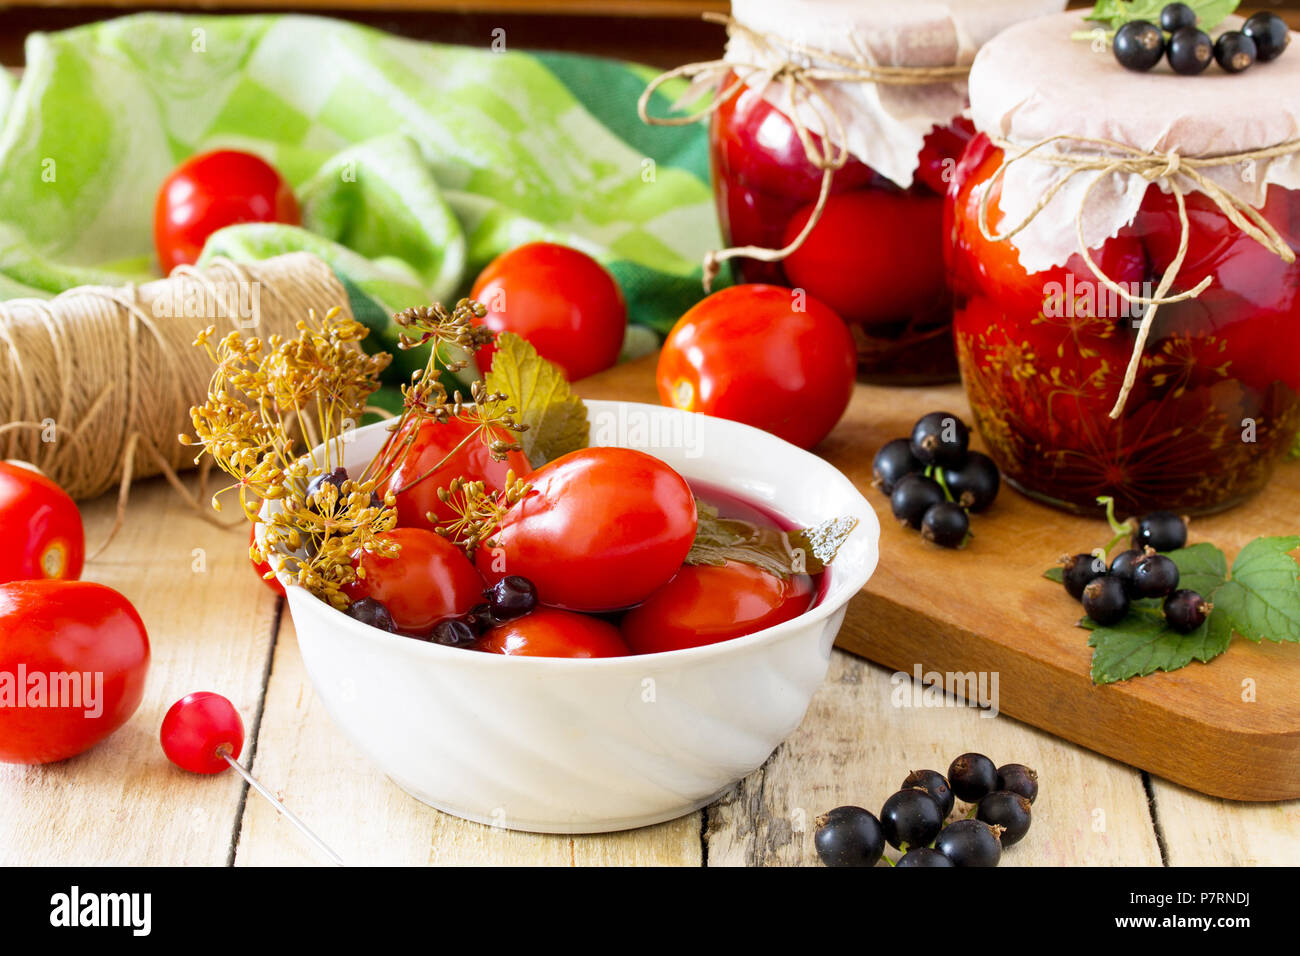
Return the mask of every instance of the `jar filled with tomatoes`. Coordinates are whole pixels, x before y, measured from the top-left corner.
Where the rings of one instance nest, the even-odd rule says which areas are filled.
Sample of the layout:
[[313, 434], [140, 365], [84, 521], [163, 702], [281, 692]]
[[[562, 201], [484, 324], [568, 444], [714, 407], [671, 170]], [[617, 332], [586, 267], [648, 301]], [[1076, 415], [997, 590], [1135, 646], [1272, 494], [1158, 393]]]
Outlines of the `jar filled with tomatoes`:
[[[1126, 70], [1105, 46], [1071, 38], [1086, 26], [1076, 13], [1014, 26], [982, 49], [970, 73], [972, 115], [979, 133], [966, 150], [948, 192], [949, 266], [956, 297], [954, 329], [962, 376], [978, 427], [1008, 481], [1034, 498], [1095, 514], [1097, 496], [1112, 495], [1121, 511], [1207, 512], [1228, 507], [1261, 488], [1300, 427], [1300, 231], [1300, 154], [1271, 149], [1292, 142], [1300, 125], [1300, 55], [1292, 53], [1239, 74], [1176, 75], [1165, 63], [1143, 74]], [[1228, 209], [1252, 210], [1266, 228], [1242, 229]]]
[[[966, 106], [965, 70], [979, 45], [1011, 22], [1062, 9], [1062, 0], [953, 0], [940, 4], [903, 4], [888, 0], [818, 0], [797, 4], [757, 0], [736, 0], [710, 134], [712, 181], [724, 239], [731, 246], [789, 253], [732, 258], [736, 279], [796, 287], [832, 307], [852, 327], [862, 375], [870, 380], [917, 384], [955, 379], [957, 369], [950, 336], [951, 300], [942, 264], [942, 204], [948, 178], [974, 129], [961, 115]], [[828, 164], [834, 166], [823, 206], [818, 208]]]

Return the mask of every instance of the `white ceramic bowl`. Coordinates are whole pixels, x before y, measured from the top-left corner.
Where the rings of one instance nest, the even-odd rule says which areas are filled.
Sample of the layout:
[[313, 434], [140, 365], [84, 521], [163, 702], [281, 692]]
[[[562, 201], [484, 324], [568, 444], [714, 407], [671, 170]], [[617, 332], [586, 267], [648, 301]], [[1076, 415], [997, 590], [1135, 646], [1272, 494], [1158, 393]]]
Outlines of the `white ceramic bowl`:
[[[827, 669], [830, 651], [848, 601], [867, 581], [877, 564], [879, 525], [872, 508], [846, 477], [825, 461], [765, 432], [729, 421], [648, 405], [590, 400], [591, 444], [639, 448], [665, 461], [689, 479], [705, 481], [806, 525], [848, 514], [859, 520], [830, 569], [828, 589], [819, 604], [792, 621], [737, 639], [697, 648], [649, 655], [581, 660], [498, 656], [426, 643], [367, 627], [292, 585], [286, 589], [304, 663], [319, 697], [344, 735], [394, 781], [418, 800], [463, 818], [512, 829], [564, 833], [603, 832], [643, 826], [671, 819], [707, 804], [755, 768], [798, 726]], [[357, 430], [347, 449], [345, 465], [355, 473], [378, 452], [386, 436], [383, 423]]]

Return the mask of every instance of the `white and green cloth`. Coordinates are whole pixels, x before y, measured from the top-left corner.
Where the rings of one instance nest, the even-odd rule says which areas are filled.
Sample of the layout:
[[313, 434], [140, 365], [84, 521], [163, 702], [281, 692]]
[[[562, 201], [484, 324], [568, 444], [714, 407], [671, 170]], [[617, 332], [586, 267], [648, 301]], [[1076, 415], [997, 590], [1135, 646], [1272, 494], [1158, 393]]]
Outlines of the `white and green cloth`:
[[700, 295], [699, 262], [719, 241], [707, 177], [707, 147], [699, 127], [646, 128], [637, 120], [635, 102], [652, 71], [627, 63], [572, 55], [501, 52], [411, 41], [343, 22], [306, 16], [204, 16], [141, 14], [28, 39], [22, 78], [0, 75], [0, 298], [52, 294], [85, 282], [117, 283], [156, 276], [151, 224], [157, 189], [174, 166], [196, 152], [227, 146], [256, 152], [272, 162], [292, 183], [303, 210], [303, 228], [274, 224], [232, 226], [213, 235], [203, 253], [247, 261], [305, 249], [329, 262], [349, 290], [354, 310], [377, 333], [375, 346], [393, 345], [389, 314], [413, 304], [454, 300], [493, 256], [527, 240], [546, 239], [578, 246], [606, 264], [624, 286], [632, 320], [663, 332]]

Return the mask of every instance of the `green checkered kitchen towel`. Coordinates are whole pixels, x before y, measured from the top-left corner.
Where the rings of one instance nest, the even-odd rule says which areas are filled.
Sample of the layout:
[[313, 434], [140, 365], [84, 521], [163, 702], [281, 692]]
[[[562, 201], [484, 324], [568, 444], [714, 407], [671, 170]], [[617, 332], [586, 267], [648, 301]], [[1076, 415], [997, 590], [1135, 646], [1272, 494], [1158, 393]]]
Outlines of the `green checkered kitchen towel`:
[[700, 256], [720, 244], [707, 179], [706, 145], [699, 127], [643, 128], [634, 103], [653, 71], [636, 65], [587, 57], [476, 49], [411, 41], [343, 22], [307, 16], [198, 16], [142, 14], [27, 39], [25, 70], [19, 80], [0, 71], [0, 298], [51, 295], [78, 284], [135, 281], [155, 276], [151, 218], [158, 186], [175, 165], [193, 153], [219, 147], [246, 149], [266, 157], [290, 180], [303, 208], [303, 228], [266, 224], [235, 225], [212, 235], [203, 253], [253, 261], [296, 250], [309, 250], [329, 263], [347, 286], [357, 317], [372, 327], [375, 347], [394, 348], [390, 314], [411, 305], [457, 298], [491, 257], [522, 242], [544, 238], [577, 246], [605, 263], [624, 286], [632, 321], [662, 332], [700, 295]]

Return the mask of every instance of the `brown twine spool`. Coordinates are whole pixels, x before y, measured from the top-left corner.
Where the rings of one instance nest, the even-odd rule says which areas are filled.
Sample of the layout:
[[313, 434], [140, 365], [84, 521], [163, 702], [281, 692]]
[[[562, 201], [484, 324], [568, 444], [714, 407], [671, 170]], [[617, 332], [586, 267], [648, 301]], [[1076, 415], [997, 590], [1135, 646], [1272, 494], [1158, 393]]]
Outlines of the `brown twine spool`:
[[120, 485], [118, 528], [132, 480], [161, 474], [206, 518], [212, 515], [177, 477], [177, 472], [193, 466], [193, 451], [178, 444], [177, 436], [190, 428], [190, 408], [205, 398], [214, 367], [206, 354], [192, 344], [199, 330], [216, 325], [219, 335], [232, 328], [263, 338], [296, 335], [296, 323], [314, 309], [320, 315], [335, 307], [349, 311], [347, 294], [328, 265], [309, 253], [294, 253], [247, 265], [216, 258], [204, 268], [178, 267], [168, 278], [137, 286], [73, 288], [50, 300], [18, 299], [0, 303], [0, 422], [0, 459], [20, 459], [34, 464], [76, 499], [89, 498]]

